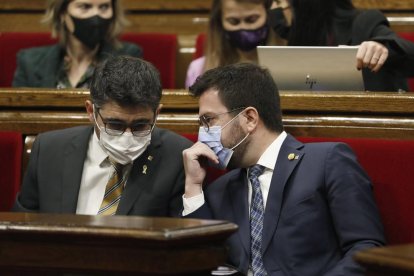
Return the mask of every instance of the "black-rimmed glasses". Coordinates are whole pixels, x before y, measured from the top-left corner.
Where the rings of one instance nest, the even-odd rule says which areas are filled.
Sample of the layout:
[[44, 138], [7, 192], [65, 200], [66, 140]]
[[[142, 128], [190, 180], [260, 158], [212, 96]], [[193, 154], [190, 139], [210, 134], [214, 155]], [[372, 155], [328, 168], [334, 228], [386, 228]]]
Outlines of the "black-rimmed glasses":
[[204, 115], [200, 116], [199, 119], [199, 125], [203, 127], [207, 133], [208, 132], [209, 132], [211, 120], [215, 119], [221, 115], [232, 113], [246, 108], [244, 107], [239, 107], [226, 112], [216, 114], [208, 116]]
[[[112, 136], [119, 136], [123, 134], [128, 128], [130, 129], [132, 134], [139, 137], [146, 136], [151, 133], [155, 125], [155, 119], [153, 123], [140, 123], [126, 124], [122, 122], [118, 121], [113, 121], [105, 119], [104, 119], [100, 113], [99, 109], [97, 107], [96, 112], [99, 116], [104, 124], [104, 128], [106, 133]], [[155, 113], [154, 116], [155, 118]]]

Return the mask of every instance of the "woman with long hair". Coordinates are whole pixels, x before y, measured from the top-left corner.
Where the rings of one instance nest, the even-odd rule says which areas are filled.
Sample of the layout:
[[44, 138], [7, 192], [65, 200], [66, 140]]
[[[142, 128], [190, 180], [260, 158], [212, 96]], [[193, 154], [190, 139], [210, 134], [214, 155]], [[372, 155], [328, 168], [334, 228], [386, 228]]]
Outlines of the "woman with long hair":
[[142, 51], [137, 45], [118, 41], [118, 37], [126, 24], [124, 13], [119, 0], [49, 0], [43, 21], [51, 26], [52, 32], [52, 37], [58, 38], [60, 43], [50, 46], [32, 48], [20, 51], [17, 56], [17, 67], [13, 82], [13, 87], [38, 87], [77, 88], [88, 88], [94, 67], [109, 56], [125, 55], [141, 57]]
[[359, 70], [363, 70], [365, 89], [372, 91], [408, 91], [406, 77], [414, 76], [414, 44], [401, 38], [390, 29], [389, 23], [385, 16], [378, 10], [359, 10], [354, 7], [351, 0], [276, 0], [273, 5], [269, 17], [270, 24], [279, 35], [285, 38], [289, 46], [326, 46], [349, 45], [359, 45], [356, 60], [356, 66]]

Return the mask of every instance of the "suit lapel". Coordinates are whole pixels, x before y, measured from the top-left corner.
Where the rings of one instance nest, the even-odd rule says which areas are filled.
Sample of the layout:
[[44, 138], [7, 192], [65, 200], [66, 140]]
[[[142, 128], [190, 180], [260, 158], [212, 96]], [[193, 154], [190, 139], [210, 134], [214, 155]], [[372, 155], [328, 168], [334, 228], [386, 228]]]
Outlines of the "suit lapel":
[[154, 177], [157, 172], [158, 163], [161, 162], [161, 156], [156, 155], [158, 154], [157, 148], [161, 146], [161, 139], [157, 128], [155, 128], [152, 135], [151, 142], [146, 151], [139, 157], [134, 161], [130, 172], [128, 178], [127, 182], [120, 201], [116, 214], [121, 215], [127, 215], [135, 204], [144, 188], [154, 182]]
[[237, 234], [238, 234], [246, 254], [249, 254], [250, 250], [250, 225], [249, 218], [248, 195], [248, 185], [246, 175], [246, 170], [242, 169], [238, 175], [238, 177], [234, 177], [230, 181], [229, 185], [228, 192], [230, 196], [234, 217], [237, 224], [239, 228]]
[[62, 174], [62, 194], [61, 213], [74, 213], [76, 212], [79, 189], [80, 189], [81, 179], [83, 171], [84, 161], [85, 160], [88, 148], [90, 136], [93, 131], [93, 127], [82, 128], [80, 132], [74, 136], [68, 144], [64, 152], [64, 156], [62, 165], [63, 169]]
[[279, 153], [272, 178], [265, 211], [263, 228], [262, 251], [265, 252], [273, 236], [279, 220], [280, 212], [283, 201], [283, 194], [285, 186], [291, 174], [302, 158], [304, 153], [298, 149], [304, 146], [290, 135], [289, 134], [283, 143]]

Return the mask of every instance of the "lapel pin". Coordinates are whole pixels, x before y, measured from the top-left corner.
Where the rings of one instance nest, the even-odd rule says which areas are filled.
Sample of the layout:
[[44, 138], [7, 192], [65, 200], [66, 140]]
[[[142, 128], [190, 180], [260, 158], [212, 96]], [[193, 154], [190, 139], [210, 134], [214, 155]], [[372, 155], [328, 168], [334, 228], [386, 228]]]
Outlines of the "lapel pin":
[[142, 173], [145, 174], [147, 173], [147, 165], [143, 165], [143, 168]]
[[147, 159], [150, 161], [154, 160], [153, 159], [153, 156], [149, 155]]
[[296, 157], [294, 153], [290, 153], [288, 156], [288, 160], [292, 161], [293, 159], [297, 159], [297, 155]]
[[299, 155], [295, 155], [295, 158], [293, 159], [297, 160], [299, 157]]

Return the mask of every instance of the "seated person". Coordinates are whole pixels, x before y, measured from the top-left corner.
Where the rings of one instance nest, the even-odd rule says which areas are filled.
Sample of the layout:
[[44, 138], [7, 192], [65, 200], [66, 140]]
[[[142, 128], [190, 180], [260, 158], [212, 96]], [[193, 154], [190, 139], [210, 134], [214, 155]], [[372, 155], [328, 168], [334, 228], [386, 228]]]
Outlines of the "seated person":
[[351, 0], [316, 0], [312, 1], [296, 0], [279, 0], [274, 2], [269, 17], [270, 24], [279, 35], [287, 39], [289, 46], [326, 46], [349, 45], [359, 45], [355, 63], [357, 68], [362, 71], [366, 90], [373, 91], [408, 91], [408, 86], [406, 78], [414, 76], [414, 44], [397, 36], [390, 28], [389, 22], [379, 10], [358, 10], [354, 8]]
[[141, 57], [143, 53], [138, 45], [118, 41], [118, 37], [125, 23], [124, 13], [119, 0], [49, 0], [44, 20], [52, 26], [52, 35], [59, 38], [59, 43], [51, 46], [37, 47], [20, 51], [17, 56], [17, 66], [12, 85], [14, 87], [84, 88], [88, 88], [94, 67], [109, 56], [126, 55]]
[[[189, 91], [199, 98], [199, 113], [200, 117], [199, 142], [183, 152], [185, 172], [184, 217], [225, 220], [238, 224], [239, 230], [226, 241], [230, 249], [228, 263], [244, 274], [255, 275], [304, 275], [309, 276], [332, 275], [363, 275], [363, 269], [351, 259], [355, 252], [367, 248], [384, 245], [383, 229], [373, 195], [371, 182], [359, 164], [352, 150], [344, 143], [313, 143], [303, 144], [284, 131], [278, 90], [269, 72], [253, 64], [233, 64], [209, 70], [197, 79]], [[207, 162], [219, 167], [233, 169], [203, 189], [202, 184], [205, 178]]]
[[261, 45], [274, 45], [282, 42], [277, 38], [269, 26], [267, 13], [271, 5], [271, 0], [214, 0], [211, 8], [209, 28], [207, 34], [207, 47], [205, 56], [192, 61], [187, 71], [185, 86], [187, 88], [194, 83], [195, 79], [206, 70], [220, 66], [240, 62], [250, 62], [257, 63], [258, 61], [256, 46]]
[[182, 151], [192, 145], [190, 141], [170, 131], [157, 128], [155, 124], [161, 107], [160, 102], [162, 91], [158, 71], [149, 63], [138, 58], [119, 56], [109, 58], [96, 68], [91, 80], [91, 100], [86, 100], [86, 109], [91, 125], [53, 131], [38, 135], [32, 149], [28, 166], [20, 192], [13, 207], [13, 211], [27, 212], [119, 215], [162, 216], [177, 216], [182, 208], [182, 196], [184, 185], [184, 173], [182, 161]]

